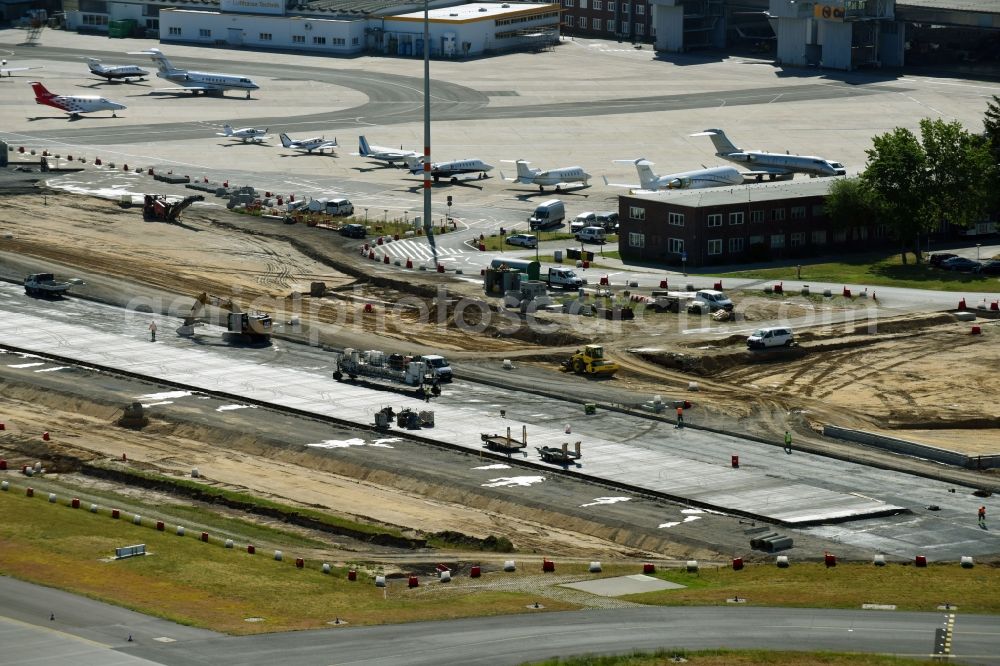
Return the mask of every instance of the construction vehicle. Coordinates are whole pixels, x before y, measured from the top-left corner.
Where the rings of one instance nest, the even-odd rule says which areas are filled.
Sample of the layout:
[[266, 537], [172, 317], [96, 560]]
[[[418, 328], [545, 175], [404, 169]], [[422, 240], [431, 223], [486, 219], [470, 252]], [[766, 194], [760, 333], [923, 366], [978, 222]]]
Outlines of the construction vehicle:
[[54, 274], [50, 273], [29, 274], [24, 281], [24, 285], [25, 293], [30, 296], [54, 298], [61, 298], [72, 286], [73, 282], [63, 282], [55, 280]]
[[257, 311], [243, 312], [239, 306], [230, 299], [216, 296], [203, 292], [195, 298], [195, 303], [177, 331], [181, 335], [193, 335], [195, 324], [204, 319], [203, 314], [204, 308], [209, 305], [219, 308], [227, 312], [226, 322], [227, 330], [231, 340], [246, 342], [253, 344], [265, 344], [270, 342], [272, 327], [272, 319], [269, 314]]
[[562, 444], [562, 448], [545, 446], [536, 448], [543, 461], [546, 462], [565, 465], [579, 460], [582, 456], [581, 451], [581, 441], [575, 442], [575, 451], [570, 451], [568, 442]]
[[138, 430], [149, 424], [149, 419], [145, 414], [143, 406], [140, 402], [134, 401], [128, 405], [122, 410], [122, 414], [116, 422], [117, 426]]
[[438, 396], [441, 391], [438, 385], [438, 378], [434, 369], [425, 361], [413, 359], [397, 353], [386, 354], [385, 352], [376, 350], [361, 351], [347, 347], [337, 358], [335, 369], [332, 375], [335, 380], [342, 382], [346, 376], [349, 380], [373, 384], [379, 389], [387, 383], [403, 384], [414, 388], [417, 395], [423, 397], [428, 394]]
[[562, 363], [562, 370], [567, 371], [572, 371], [577, 374], [581, 374], [610, 377], [617, 373], [619, 366], [614, 362], [604, 360], [604, 351], [601, 345], [586, 345], [582, 351], [579, 350]]
[[143, 215], [146, 220], [159, 220], [169, 222], [177, 222], [181, 212], [195, 202], [204, 200], [204, 195], [192, 195], [179, 200], [172, 201], [165, 195], [145, 194], [143, 202]]

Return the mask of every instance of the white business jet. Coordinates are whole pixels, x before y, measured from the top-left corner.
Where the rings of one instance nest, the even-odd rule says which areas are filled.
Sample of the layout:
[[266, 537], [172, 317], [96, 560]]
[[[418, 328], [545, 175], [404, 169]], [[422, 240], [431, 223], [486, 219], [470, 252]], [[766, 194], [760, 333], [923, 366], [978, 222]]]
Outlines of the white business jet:
[[690, 136], [709, 136], [715, 146], [717, 156], [732, 162], [749, 165], [748, 175], [756, 176], [759, 181], [765, 176], [772, 180], [792, 177], [796, 173], [807, 174], [811, 177], [822, 177], [846, 175], [846, 169], [841, 163], [830, 161], [822, 157], [794, 155], [786, 153], [772, 153], [760, 151], [744, 151], [738, 148], [729, 140], [721, 129], [708, 129]]
[[[431, 162], [430, 174], [435, 182], [439, 182], [441, 178], [449, 178], [452, 183], [458, 183], [458, 175], [473, 173], [478, 173], [480, 179], [487, 177], [487, 172], [495, 168], [479, 159], [472, 158], [445, 162]], [[405, 160], [411, 173], [415, 174], [424, 172], [423, 158], [416, 158], [412, 157]]]
[[181, 87], [167, 90], [180, 90], [189, 91], [196, 95], [200, 92], [206, 94], [215, 94], [222, 95], [227, 90], [245, 90], [247, 99], [250, 99], [250, 91], [260, 89], [250, 78], [231, 74], [194, 71], [176, 68], [158, 48], [152, 48], [145, 51], [129, 53], [149, 55], [158, 67], [157, 76], [178, 84]]
[[542, 193], [545, 187], [554, 187], [556, 192], [560, 192], [573, 184], [580, 183], [577, 187], [589, 187], [588, 181], [592, 176], [584, 171], [582, 167], [576, 166], [545, 170], [528, 168], [529, 161], [520, 160], [504, 160], [515, 162], [517, 170], [517, 178], [507, 178], [500, 174], [507, 181], [528, 185], [537, 185]]
[[41, 82], [29, 82], [35, 93], [35, 103], [54, 107], [70, 114], [70, 118], [79, 118], [80, 114], [111, 110], [112, 117], [116, 117], [116, 110], [126, 110], [126, 106], [95, 95], [73, 96], [56, 95], [47, 90]]
[[91, 57], [87, 57], [88, 66], [91, 72], [96, 75], [107, 79], [109, 82], [113, 80], [123, 80], [127, 82], [131, 79], [141, 80], [150, 73], [135, 65], [103, 65], [99, 59]]
[[268, 128], [261, 129], [250, 127], [235, 129], [230, 124], [224, 124], [222, 133], [216, 133], [217, 136], [239, 139], [242, 143], [260, 143], [270, 138], [267, 134]]
[[605, 184], [609, 186], [630, 188], [635, 193], [645, 193], [663, 190], [680, 189], [696, 189], [744, 184], [744, 177], [735, 167], [723, 166], [706, 168], [671, 174], [659, 175], [655, 174], [652, 169], [653, 163], [643, 158], [628, 160], [614, 160], [618, 163], [634, 164], [640, 180], [640, 185], [611, 183], [604, 177]]
[[389, 166], [395, 166], [395, 162], [405, 162], [407, 158], [421, 158], [421, 153], [413, 151], [406, 151], [401, 148], [397, 150], [392, 148], [370, 145], [367, 141], [365, 135], [359, 135], [359, 152], [351, 154], [379, 161], [387, 162]]
[[304, 150], [310, 153], [317, 149], [321, 155], [324, 148], [330, 148], [332, 154], [334, 148], [338, 147], [337, 139], [335, 137], [332, 141], [327, 140], [323, 137], [317, 137], [301, 140], [293, 140], [285, 133], [280, 133], [280, 137], [283, 147], [298, 150]]
[[13, 67], [9, 68], [6, 66], [8, 61], [4, 58], [0, 63], [0, 77], [5, 75], [9, 77], [15, 72], [26, 71], [36, 69], [40, 69], [43, 68], [39, 66], [33, 67]]

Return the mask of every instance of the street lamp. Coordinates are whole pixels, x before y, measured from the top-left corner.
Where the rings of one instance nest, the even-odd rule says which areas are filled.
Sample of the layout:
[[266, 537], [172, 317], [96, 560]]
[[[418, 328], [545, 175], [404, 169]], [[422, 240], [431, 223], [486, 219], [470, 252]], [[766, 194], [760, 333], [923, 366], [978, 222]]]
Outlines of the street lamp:
[[368, 220], [368, 208], [364, 208], [365, 214], [365, 223], [367, 226]]
[[977, 243], [976, 246], [977, 253], [976, 260], [979, 261], [980, 259], [980, 253], [981, 243]]
[[387, 224], [387, 221], [388, 209], [384, 209], [384, 224]]

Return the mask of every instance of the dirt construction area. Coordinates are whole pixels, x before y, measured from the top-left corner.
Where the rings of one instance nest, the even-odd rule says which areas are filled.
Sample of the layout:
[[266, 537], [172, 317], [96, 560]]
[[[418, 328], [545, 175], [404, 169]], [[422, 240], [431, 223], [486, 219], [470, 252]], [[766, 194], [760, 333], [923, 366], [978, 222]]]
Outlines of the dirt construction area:
[[[263, 305], [281, 321], [302, 317], [296, 336], [320, 345], [443, 350], [474, 378], [477, 367], [497, 367], [503, 358], [521, 363], [521, 381], [586, 390], [609, 402], [627, 402], [625, 396], [684, 395], [696, 403], [689, 421], [775, 439], [791, 426], [799, 442], [819, 438], [816, 432], [824, 423], [877, 431], [971, 453], [1000, 453], [996, 398], [1000, 393], [1000, 320], [982, 320], [983, 335], [969, 335], [969, 325], [944, 312], [879, 318], [873, 330], [867, 318], [850, 325], [821, 325], [796, 331], [799, 346], [772, 354], [750, 353], [745, 350], [745, 323], [832, 307], [844, 309], [854, 305], [799, 297], [767, 297], [747, 292], [730, 294], [747, 319], [729, 323], [734, 333], [720, 336], [718, 325], [706, 340], [678, 326], [679, 315], [666, 313], [606, 324], [559, 312], [545, 313], [544, 332], [509, 326], [469, 327], [450, 305], [457, 296], [483, 300], [479, 280], [374, 270], [337, 233], [201, 207], [187, 209], [180, 224], [144, 221], [140, 209], [89, 197], [51, 193], [7, 195], [0, 211], [0, 273], [14, 282], [30, 271], [51, 270], [62, 278], [77, 276], [87, 283], [73, 289], [75, 295], [122, 305], [159, 298], [163, 313], [181, 314], [201, 291], [228, 295], [248, 307]], [[334, 488], [353, 514], [392, 524], [433, 531], [458, 509], [471, 534], [505, 533], [529, 548], [536, 535], [553, 533], [541, 514], [525, 521], [480, 508], [468, 510], [451, 501], [429, 501], [422, 489], [400, 490], [386, 475], [358, 485], [355, 470], [330, 470], [302, 475], [293, 459], [273, 461], [274, 494], [309, 505], [314, 499], [312, 487]], [[111, 458], [126, 445], [133, 459], [182, 468], [211, 453], [197, 451], [198, 434], [165, 427], [151, 438], [126, 435], [130, 441], [97, 441], [90, 433], [98, 416], [79, 411], [75, 397], [46, 393], [46, 424], [74, 435], [81, 448]], [[558, 361], [584, 342], [601, 342], [622, 368], [614, 379], [598, 384], [558, 372]], [[233, 487], [258, 488], [263, 469], [245, 460], [253, 448], [235, 432], [229, 438], [225, 482]], [[41, 396], [7, 387], [4, 421], [40, 427], [37, 403]], [[612, 542], [566, 529], [558, 549], [573, 554], [620, 548]], [[307, 308], [310, 283], [323, 280], [332, 294]], [[365, 316], [364, 303], [383, 304], [384, 317]], [[439, 297], [437, 289], [448, 280], [449, 301]], [[505, 313], [503, 322], [518, 322], [517, 314]], [[690, 555], [691, 549], [676, 549], [676, 556]], [[165, 450], [188, 452], [178, 456], [164, 455]]]

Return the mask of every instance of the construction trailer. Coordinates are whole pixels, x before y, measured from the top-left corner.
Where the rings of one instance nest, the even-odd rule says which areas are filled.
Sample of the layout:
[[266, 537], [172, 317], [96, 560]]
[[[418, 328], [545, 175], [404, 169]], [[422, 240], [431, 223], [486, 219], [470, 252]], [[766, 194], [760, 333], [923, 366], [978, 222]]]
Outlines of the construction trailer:
[[570, 451], [568, 442], [563, 443], [561, 447], [553, 447], [545, 446], [536, 448], [543, 461], [546, 462], [565, 465], [570, 463], [574, 463], [582, 457], [581, 450], [581, 441], [577, 441], [574, 446], [574, 450]]

